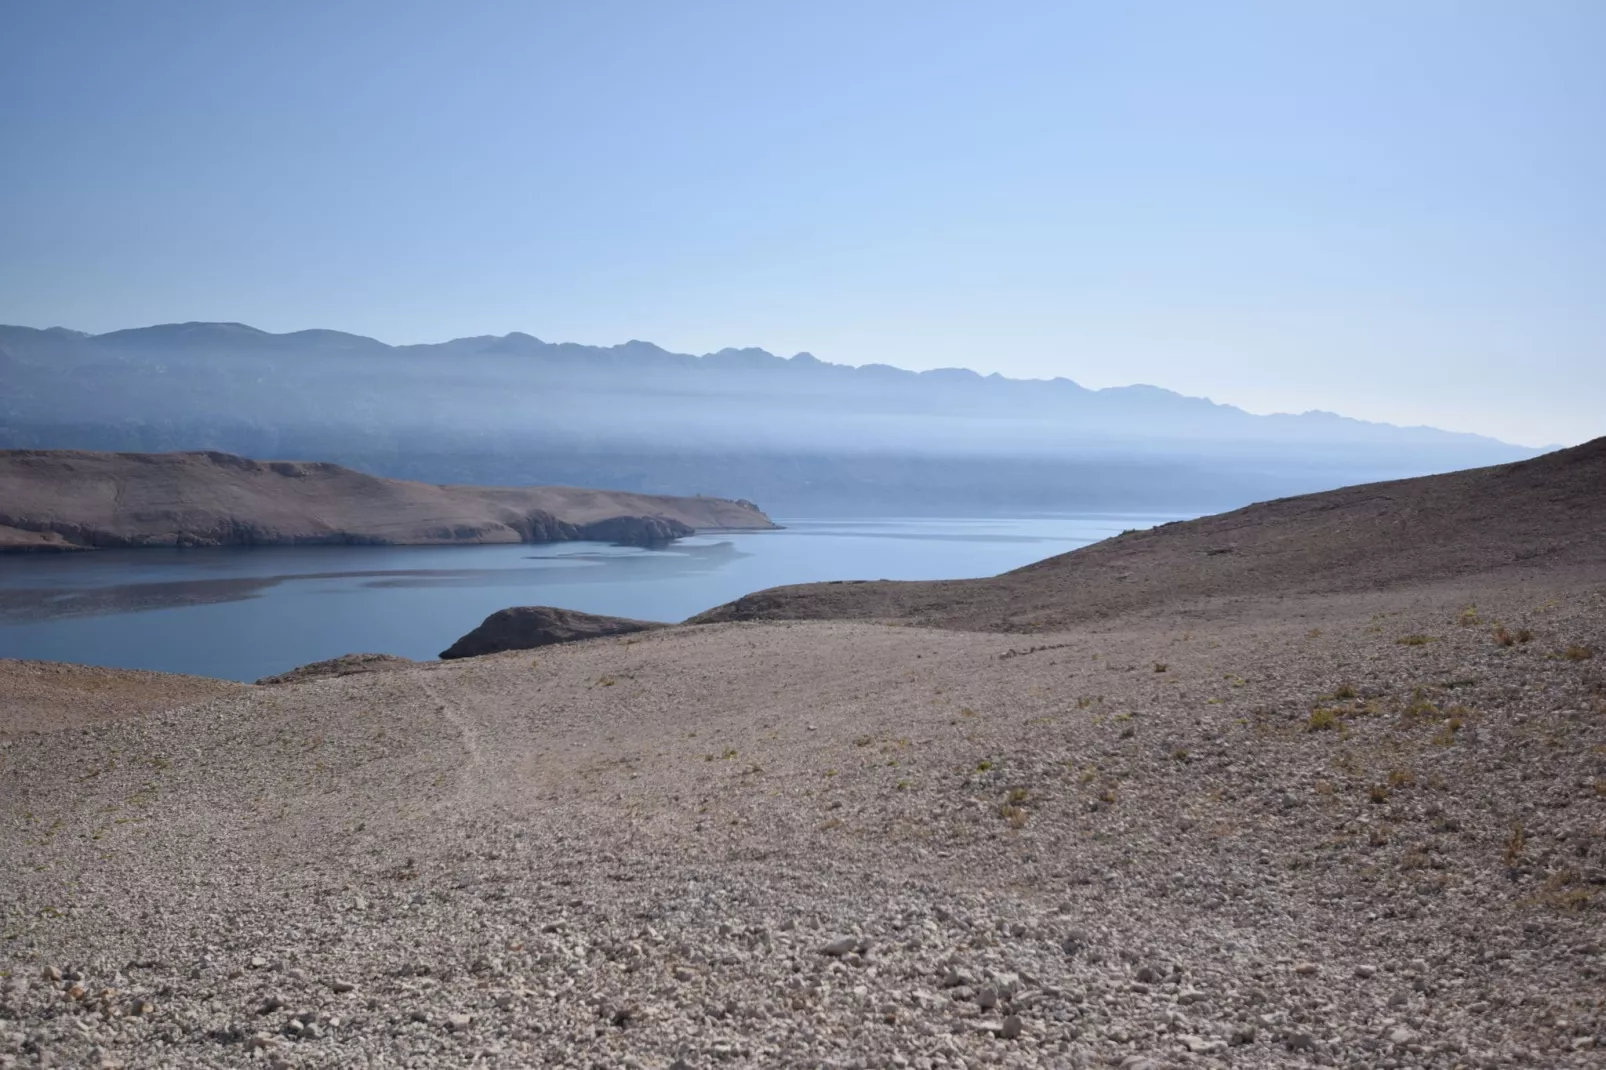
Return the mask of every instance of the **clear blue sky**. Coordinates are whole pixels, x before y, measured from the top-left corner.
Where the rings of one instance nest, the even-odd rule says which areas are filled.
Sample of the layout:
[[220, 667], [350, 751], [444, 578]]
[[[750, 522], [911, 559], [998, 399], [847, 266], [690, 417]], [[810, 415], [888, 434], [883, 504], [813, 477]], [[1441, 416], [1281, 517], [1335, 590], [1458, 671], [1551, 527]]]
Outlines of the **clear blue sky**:
[[728, 2], [30, 2], [0, 4], [0, 322], [93, 330], [189, 319], [241, 320], [271, 330], [336, 327], [402, 343], [519, 329], [553, 340], [611, 343], [635, 337], [694, 353], [734, 345], [917, 368], [958, 365], [1028, 377], [1064, 375], [1093, 386], [1149, 382], [1262, 411], [1326, 408], [1361, 417], [1479, 431], [1534, 445], [1606, 434], [1606, 2], [1599, 0], [1134, 3]]

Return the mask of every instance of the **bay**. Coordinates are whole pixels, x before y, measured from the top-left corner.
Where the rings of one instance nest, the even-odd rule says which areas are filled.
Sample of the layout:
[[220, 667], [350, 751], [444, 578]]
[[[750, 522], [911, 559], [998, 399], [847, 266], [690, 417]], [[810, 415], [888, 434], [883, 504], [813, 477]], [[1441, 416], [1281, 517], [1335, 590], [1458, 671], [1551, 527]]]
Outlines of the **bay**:
[[430, 659], [493, 611], [513, 605], [551, 605], [597, 613], [673, 622], [767, 586], [828, 580], [961, 578], [993, 575], [1121, 532], [1177, 518], [1165, 516], [1069, 515], [1020, 518], [791, 520], [779, 531], [703, 534], [653, 550], [596, 543], [431, 547], [302, 547], [103, 551], [65, 555], [0, 557], [0, 657], [68, 661], [250, 680], [348, 652], [376, 652]]

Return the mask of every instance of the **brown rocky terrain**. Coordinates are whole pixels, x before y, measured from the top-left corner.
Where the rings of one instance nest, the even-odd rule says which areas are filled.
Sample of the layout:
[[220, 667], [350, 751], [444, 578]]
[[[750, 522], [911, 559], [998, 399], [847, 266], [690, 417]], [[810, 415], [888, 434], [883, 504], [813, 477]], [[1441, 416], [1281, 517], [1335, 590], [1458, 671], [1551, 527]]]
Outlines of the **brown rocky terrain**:
[[1124, 535], [992, 578], [962, 581], [825, 583], [759, 591], [693, 618], [693, 622], [794, 619], [875, 619], [993, 632], [1047, 629], [1141, 612], [1211, 612], [1249, 596], [1350, 592], [1495, 572], [1538, 576], [1577, 566], [1592, 570], [1606, 562], [1606, 437], [1580, 446], [1511, 464], [1428, 477], [1372, 484], [1255, 504], [1240, 510]]
[[466, 658], [514, 650], [526, 650], [551, 645], [640, 632], [667, 626], [661, 623], [585, 613], [547, 606], [526, 606], [504, 609], [490, 615], [477, 627], [457, 640], [439, 656], [444, 659]]
[[673, 539], [700, 529], [769, 528], [774, 524], [750, 503], [711, 498], [688, 498], [564, 487], [492, 487], [440, 486], [380, 478], [328, 463], [253, 460], [215, 452], [153, 454], [0, 450], [0, 553], [113, 547], [319, 544], [421, 544], [538, 542], [583, 539], [638, 543]]
[[241, 693], [245, 685], [219, 679], [135, 670], [122, 670], [72, 664], [0, 658], [0, 738], [22, 732], [47, 732], [78, 728], [94, 723], [161, 711], [210, 698]]
[[1004, 1068], [1600, 1067], [1606, 1039], [1606, 564], [1599, 559], [1599, 453], [1583, 450], [1541, 464], [1389, 486], [1390, 508], [1369, 487], [1131, 535], [987, 583], [805, 588], [811, 613], [830, 595], [868, 619], [726, 621], [239, 691], [63, 732], [20, 733], [0, 747], [0, 1066], [315, 1066]]

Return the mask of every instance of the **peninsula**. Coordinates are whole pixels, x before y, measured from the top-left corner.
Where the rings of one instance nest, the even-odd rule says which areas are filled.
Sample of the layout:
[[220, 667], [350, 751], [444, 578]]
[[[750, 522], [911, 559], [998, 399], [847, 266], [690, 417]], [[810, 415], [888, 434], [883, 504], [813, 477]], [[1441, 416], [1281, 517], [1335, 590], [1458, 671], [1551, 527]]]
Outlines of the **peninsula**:
[[658, 543], [709, 529], [768, 529], [776, 526], [751, 502], [703, 497], [680, 497], [555, 486], [500, 487], [446, 486], [381, 478], [325, 462], [253, 460], [221, 452], [117, 453], [59, 450], [0, 450], [0, 552], [66, 551], [118, 547], [180, 547], [319, 544], [406, 545], [542, 542], [592, 540], [638, 544]]

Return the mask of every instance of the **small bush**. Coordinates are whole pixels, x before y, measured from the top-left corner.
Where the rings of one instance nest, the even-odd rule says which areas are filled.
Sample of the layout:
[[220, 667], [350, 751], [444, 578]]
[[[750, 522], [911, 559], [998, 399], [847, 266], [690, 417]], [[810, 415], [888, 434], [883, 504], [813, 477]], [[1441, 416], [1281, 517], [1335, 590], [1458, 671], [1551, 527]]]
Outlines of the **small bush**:
[[1493, 638], [1497, 645], [1504, 647], [1510, 647], [1516, 644], [1516, 637], [1510, 633], [1507, 629], [1502, 626], [1494, 629]]
[[1156, 662], [1154, 665], [1154, 673], [1163, 673], [1168, 671], [1168, 664]]
[[1562, 655], [1567, 661], [1580, 662], [1593, 658], [1594, 652], [1592, 648], [1574, 644], [1565, 648]]
[[1307, 725], [1307, 731], [1311, 732], [1332, 730], [1340, 726], [1341, 712], [1330, 708], [1320, 707], [1311, 712]]
[[1374, 785], [1369, 792], [1370, 801], [1375, 804], [1380, 804], [1385, 802], [1389, 799], [1390, 795], [1388, 788], [1382, 785]]
[[1388, 779], [1389, 785], [1394, 788], [1407, 787], [1415, 784], [1415, 775], [1410, 769], [1399, 769], [1391, 772]]
[[1026, 811], [1020, 807], [1012, 805], [1006, 803], [1000, 807], [1000, 815], [1014, 828], [1018, 829], [1024, 827], [1028, 820]]
[[1435, 637], [1418, 634], [1412, 634], [1401, 637], [1397, 640], [1397, 644], [1412, 647], [1423, 646], [1436, 641]]
[[1345, 683], [1339, 686], [1334, 692], [1332, 697], [1336, 700], [1352, 700], [1358, 697], [1357, 689], [1351, 684]]
[[1517, 631], [1516, 636], [1516, 641], [1520, 644], [1525, 644], [1531, 642], [1534, 636], [1531, 630], [1524, 628]]

